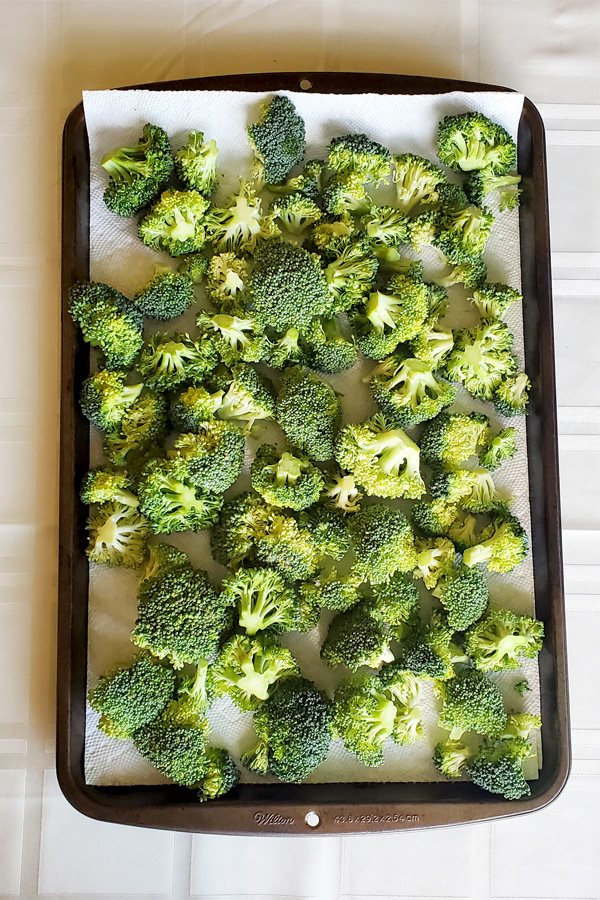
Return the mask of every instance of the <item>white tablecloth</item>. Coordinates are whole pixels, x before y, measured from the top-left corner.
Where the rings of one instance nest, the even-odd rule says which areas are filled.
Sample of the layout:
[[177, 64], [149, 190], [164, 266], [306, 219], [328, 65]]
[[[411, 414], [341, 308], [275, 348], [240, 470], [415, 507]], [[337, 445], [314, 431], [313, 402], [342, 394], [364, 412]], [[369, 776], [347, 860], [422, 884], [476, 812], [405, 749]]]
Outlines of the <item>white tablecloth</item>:
[[[0, 4], [0, 320], [3, 338], [0, 356], [0, 874], [0, 896], [100, 898], [197, 897], [222, 900], [320, 898], [441, 898], [570, 900], [600, 897], [600, 704], [597, 635], [600, 622], [600, 397], [600, 7], [597, 0], [274, 0], [147, 0], [143, 2], [4, 0]], [[238, 838], [179, 835], [102, 824], [83, 818], [61, 797], [53, 770], [56, 566], [59, 292], [60, 136], [64, 119], [84, 90], [203, 75], [306, 68], [441, 75], [507, 85], [522, 91], [539, 106], [547, 127], [552, 229], [562, 493], [574, 757], [573, 774], [562, 796], [545, 811], [505, 822], [423, 832], [339, 838]]]

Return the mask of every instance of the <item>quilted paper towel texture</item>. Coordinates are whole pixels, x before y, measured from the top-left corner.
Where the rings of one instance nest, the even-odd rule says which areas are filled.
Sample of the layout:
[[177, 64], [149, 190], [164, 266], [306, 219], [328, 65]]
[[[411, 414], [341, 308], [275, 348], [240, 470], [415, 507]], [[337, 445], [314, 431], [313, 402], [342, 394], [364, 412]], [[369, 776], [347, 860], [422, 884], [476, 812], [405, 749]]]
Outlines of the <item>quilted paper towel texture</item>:
[[[90, 148], [90, 279], [108, 282], [130, 297], [148, 279], [157, 256], [137, 239], [135, 219], [120, 219], [109, 212], [102, 201], [107, 178], [98, 161], [112, 147], [134, 142], [147, 120], [164, 127], [176, 148], [184, 143], [190, 130], [202, 130], [218, 144], [220, 181], [214, 201], [223, 203], [237, 186], [239, 176], [247, 173], [253, 158], [246, 136], [246, 126], [256, 119], [264, 94], [249, 92], [100, 91], [83, 93]], [[436, 160], [435, 139], [438, 122], [446, 115], [477, 109], [504, 126], [516, 140], [523, 96], [515, 93], [453, 93], [441, 95], [336, 95], [287, 92], [307, 124], [307, 157], [322, 158], [332, 137], [349, 132], [364, 132], [396, 152], [411, 151]], [[104, 670], [131, 658], [133, 648], [128, 637], [136, 619], [136, 573], [94, 565], [90, 568], [88, 678], [92, 686]], [[431, 746], [447, 734], [437, 727], [437, 707], [429, 687], [424, 687], [422, 703], [426, 740], [406, 748], [387, 742], [384, 765], [374, 769], [363, 766], [335, 740], [326, 761], [307, 779], [314, 782], [363, 781], [432, 781], [441, 779], [431, 760]], [[97, 715], [88, 707], [85, 757], [86, 779], [89, 784], [156, 784], [166, 780], [140, 758], [130, 742], [111, 740], [96, 729]], [[520, 287], [519, 229], [517, 212], [505, 212], [496, 220], [485, 255], [490, 279]], [[237, 758], [252, 742], [252, 718], [224, 698], [209, 711], [215, 745], [227, 746]], [[297, 656], [301, 669], [330, 693], [343, 676], [324, 665], [317, 654], [331, 615], [324, 614], [319, 628], [307, 635], [285, 635], [282, 640]], [[532, 557], [505, 577], [488, 575], [492, 602], [529, 615], [534, 611]], [[519, 453], [494, 476], [515, 498], [514, 511], [528, 530], [530, 525], [525, 420], [510, 421], [518, 429]], [[362, 369], [368, 371], [371, 364], [364, 362], [351, 372], [331, 377], [331, 382], [343, 395], [344, 421], [359, 421], [376, 410], [367, 388], [356, 389]], [[526, 711], [539, 712], [539, 684], [537, 662], [529, 661], [521, 671], [494, 676], [503, 691], [508, 708], [521, 702], [512, 687], [525, 674], [533, 689], [522, 703]], [[195, 566], [205, 568], [216, 582], [226, 571], [211, 560], [207, 535], [181, 534], [167, 538], [189, 554]], [[452, 326], [472, 324], [474, 316], [460, 288], [452, 288]], [[521, 309], [511, 309], [506, 321], [515, 335], [515, 352], [523, 365], [523, 326]], [[485, 411], [499, 425], [490, 404], [478, 403], [462, 393], [455, 407]], [[248, 463], [257, 444], [277, 434], [277, 426], [269, 426], [248, 449]], [[431, 274], [439, 264], [433, 252], [423, 259]], [[99, 441], [92, 437], [92, 459], [100, 460]], [[244, 771], [242, 781], [260, 781], [260, 777]], [[181, 320], [185, 327], [193, 327], [193, 316]]]

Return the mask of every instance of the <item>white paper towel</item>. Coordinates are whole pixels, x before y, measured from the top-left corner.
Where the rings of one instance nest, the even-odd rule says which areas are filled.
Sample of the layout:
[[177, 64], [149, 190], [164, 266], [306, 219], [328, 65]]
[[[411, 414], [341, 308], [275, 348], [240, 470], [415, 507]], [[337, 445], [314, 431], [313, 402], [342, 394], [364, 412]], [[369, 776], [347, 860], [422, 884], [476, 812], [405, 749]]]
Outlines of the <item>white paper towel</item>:
[[[107, 179], [98, 162], [107, 149], [135, 141], [147, 120], [167, 130], [175, 148], [183, 144], [190, 130], [202, 130], [218, 144], [220, 183], [215, 202], [224, 202], [237, 185], [239, 175], [247, 173], [253, 157], [246, 138], [246, 125], [256, 120], [259, 104], [266, 95], [250, 92], [97, 91], [83, 93], [90, 148], [90, 279], [109, 283], [130, 296], [148, 280], [158, 256], [137, 239], [135, 220], [120, 219], [107, 211], [102, 199]], [[322, 158], [332, 137], [349, 132], [365, 132], [395, 152], [411, 151], [435, 160], [436, 126], [443, 116], [476, 109], [503, 125], [516, 140], [523, 96], [515, 93], [456, 93], [437, 95], [336, 95], [287, 92], [307, 124], [307, 158]], [[137, 576], [132, 572], [93, 565], [90, 570], [88, 673], [91, 686], [104, 670], [131, 658], [133, 649], [128, 637], [135, 621]], [[432, 746], [447, 733], [437, 728], [437, 707], [428, 686], [424, 687], [422, 703], [426, 740], [404, 748], [387, 741], [384, 765], [373, 770], [362, 765], [335, 740], [326, 761], [309, 777], [308, 781], [433, 781], [441, 778], [431, 761]], [[91, 784], [149, 784], [165, 781], [137, 753], [130, 742], [109, 739], [96, 729], [97, 715], [88, 708], [85, 757], [86, 781]], [[519, 229], [517, 212], [505, 212], [497, 217], [485, 254], [490, 279], [520, 287]], [[223, 698], [210, 711], [214, 743], [227, 746], [237, 758], [252, 742], [252, 717]], [[488, 575], [492, 602], [529, 615], [534, 613], [532, 556], [510, 575]], [[528, 530], [530, 523], [525, 422], [522, 418], [510, 421], [518, 430], [519, 454], [495, 473], [495, 480], [515, 496], [513, 510]], [[309, 635], [287, 634], [281, 639], [297, 656], [302, 671], [329, 693], [343, 676], [324, 665], [317, 654], [329, 619], [324, 615], [320, 627]], [[505, 694], [507, 706], [539, 713], [539, 683], [537, 661], [528, 661], [521, 670], [493, 676]], [[332, 384], [343, 394], [344, 421], [358, 421], [377, 410], [366, 387], [356, 388], [361, 365], [367, 372], [372, 364], [363, 361], [354, 371], [329, 378]], [[207, 536], [187, 534], [168, 537], [217, 581], [225, 570], [211, 560]], [[461, 288], [451, 288], [450, 326], [473, 324], [476, 318]], [[521, 310], [513, 307], [505, 319], [515, 335], [515, 352], [523, 365], [523, 327]], [[501, 425], [490, 405], [460, 394], [455, 408], [480, 409]], [[513, 685], [525, 676], [533, 690], [522, 700], [513, 689]], [[435, 253], [429, 250], [423, 260], [431, 273], [438, 264]], [[100, 460], [99, 439], [92, 437], [92, 459]], [[278, 433], [273, 424], [260, 435], [261, 442]], [[242, 781], [265, 780], [244, 770]], [[179, 321], [192, 327], [193, 314]]]

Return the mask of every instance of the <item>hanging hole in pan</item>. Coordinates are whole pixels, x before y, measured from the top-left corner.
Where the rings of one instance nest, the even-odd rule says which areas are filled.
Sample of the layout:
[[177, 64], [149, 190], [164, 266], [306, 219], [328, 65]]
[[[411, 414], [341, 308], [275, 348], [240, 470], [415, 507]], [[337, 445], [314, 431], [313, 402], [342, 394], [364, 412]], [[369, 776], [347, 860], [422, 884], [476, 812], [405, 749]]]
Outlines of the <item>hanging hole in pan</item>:
[[307, 91], [311, 89], [312, 87], [312, 83], [309, 79], [305, 78], [304, 78], [300, 81], [299, 85], [302, 90]]

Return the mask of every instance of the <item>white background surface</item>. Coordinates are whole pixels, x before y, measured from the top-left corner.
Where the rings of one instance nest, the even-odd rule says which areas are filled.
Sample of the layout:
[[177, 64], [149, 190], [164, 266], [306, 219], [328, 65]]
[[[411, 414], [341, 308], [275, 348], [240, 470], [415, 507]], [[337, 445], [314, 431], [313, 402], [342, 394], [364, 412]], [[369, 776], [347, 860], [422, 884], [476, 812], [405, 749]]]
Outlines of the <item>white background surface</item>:
[[[0, 3], [0, 319], [3, 341], [0, 356], [0, 861], [0, 896], [120, 900], [149, 897], [236, 900], [416, 898], [491, 900], [589, 900], [600, 897], [600, 658], [596, 652], [600, 619], [600, 399], [600, 4], [595, 0], [249, 0], [129, 2], [10, 0]], [[563, 514], [574, 754], [573, 774], [563, 795], [548, 810], [510, 821], [425, 832], [339, 838], [236, 838], [177, 835], [95, 823], [74, 812], [60, 794], [53, 774], [59, 322], [60, 135], [64, 119], [86, 89], [117, 87], [129, 83], [246, 71], [298, 70], [303, 68], [428, 74], [500, 83], [523, 91], [541, 110], [547, 129], [552, 229]]]

